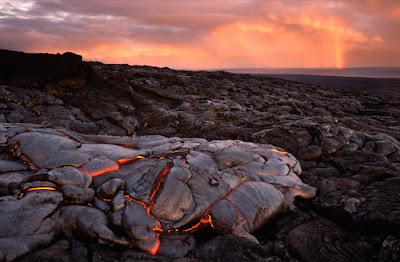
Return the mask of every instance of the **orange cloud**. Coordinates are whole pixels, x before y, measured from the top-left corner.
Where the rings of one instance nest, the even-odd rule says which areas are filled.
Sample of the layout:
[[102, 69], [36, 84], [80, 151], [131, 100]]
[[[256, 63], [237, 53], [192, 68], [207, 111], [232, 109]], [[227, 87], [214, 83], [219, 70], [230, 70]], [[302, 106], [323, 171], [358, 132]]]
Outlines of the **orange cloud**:
[[59, 52], [72, 51], [83, 55], [85, 60], [98, 60], [108, 63], [144, 64], [177, 68], [202, 69], [242, 67], [326, 67], [367, 66], [381, 65], [388, 66], [399, 66], [400, 56], [400, 35], [397, 31], [400, 25], [400, 6], [394, 2], [376, 1], [246, 1], [158, 1], [155, 9], [155, 1], [126, 1], [122, 0], [106, 1], [78, 1], [60, 0], [56, 2], [46, 1], [30, 0], [28, 5], [16, 0], [7, 0], [5, 4], [0, 6], [0, 47], [31, 52]]
[[[52, 45], [44, 45], [39, 48], [35, 47], [35, 52], [54, 52], [72, 51], [83, 55], [86, 60], [96, 60], [113, 63], [147, 64], [157, 66], [168, 66], [178, 68], [190, 68], [194, 69], [205, 68], [214, 68], [245, 67], [332, 67], [341, 68], [345, 66], [345, 53], [355, 44], [368, 42], [375, 43], [382, 43], [383, 39], [378, 35], [370, 39], [360, 32], [350, 28], [338, 20], [331, 18], [325, 20], [306, 16], [293, 17], [270, 15], [271, 22], [259, 21], [239, 21], [217, 27], [203, 36], [196, 45], [190, 45], [185, 44], [151, 43], [144, 41], [109, 41], [92, 45], [82, 48], [77, 47], [72, 49], [67, 46], [63, 47], [61, 42], [56, 51]], [[91, 28], [96, 28], [92, 25], [87, 26]]]
[[[326, 21], [309, 17], [302, 16], [297, 18], [279, 18], [275, 17], [276, 21], [283, 21], [286, 26], [272, 22], [244, 22], [240, 21], [217, 27], [203, 36], [197, 44], [192, 46], [183, 44], [179, 45], [163, 44], [133, 41], [101, 43], [84, 48], [76, 48], [72, 50], [83, 55], [86, 60], [96, 60], [113, 63], [147, 64], [157, 66], [168, 66], [178, 68], [190, 68], [194, 69], [205, 68], [227, 68], [240, 66], [245, 67], [333, 67], [342, 68], [344, 64], [344, 52], [355, 43], [360, 43], [369, 41], [376, 42], [384, 41], [378, 36], [369, 39], [360, 32], [351, 29], [332, 19]], [[52, 46], [42, 46], [38, 51], [48, 52], [52, 51]], [[59, 46], [57, 52], [72, 51], [66, 47], [61, 51]], [[297, 25], [296, 31], [286, 25]]]
[[[238, 61], [243, 60], [241, 63], [248, 67], [311, 67], [317, 64], [320, 66], [332, 66], [329, 48], [325, 48], [331, 44], [323, 38], [318, 37], [311, 41], [303, 37], [297, 32], [291, 32], [283, 28], [269, 24], [249, 23], [238, 22], [233, 24], [219, 27], [214, 30], [209, 36], [209, 46], [217, 50], [220, 55], [229, 60], [234, 64]], [[321, 50], [315, 50], [315, 41], [321, 42]]]
[[[245, 54], [250, 64], [246, 66], [273, 67], [335, 67], [340, 68], [344, 66], [344, 52], [355, 43], [360, 43], [369, 41], [369, 39], [362, 33], [347, 27], [338, 21], [333, 19], [323, 20], [305, 16], [297, 17], [284, 17], [280, 19], [273, 14], [273, 21], [283, 21], [283, 24], [259, 22], [238, 22], [216, 28], [208, 37], [209, 46], [219, 51], [218, 53], [225, 58], [239, 58]], [[291, 29], [289, 25], [295, 25], [297, 29]], [[375, 36], [374, 41], [378, 41], [382, 39]]]

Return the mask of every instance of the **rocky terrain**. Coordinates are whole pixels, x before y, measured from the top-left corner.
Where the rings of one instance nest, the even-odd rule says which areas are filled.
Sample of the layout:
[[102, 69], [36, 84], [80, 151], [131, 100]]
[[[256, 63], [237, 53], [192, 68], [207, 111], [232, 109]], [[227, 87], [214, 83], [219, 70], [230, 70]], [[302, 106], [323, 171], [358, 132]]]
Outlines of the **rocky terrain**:
[[[21, 261], [61, 260], [68, 261], [298, 261], [398, 261], [400, 257], [400, 141], [400, 97], [399, 93], [365, 92], [322, 88], [318, 86], [268, 77], [205, 71], [193, 72], [141, 66], [107, 65], [96, 62], [82, 62], [82, 57], [69, 53], [58, 55], [30, 54], [0, 50], [0, 123], [12, 123], [11, 126], [26, 123], [85, 134], [94, 143], [104, 143], [103, 138], [113, 136], [158, 136], [181, 138], [200, 138], [210, 140], [232, 140], [274, 145], [294, 155], [301, 162], [303, 182], [317, 188], [317, 196], [311, 200], [296, 199], [295, 207], [277, 216], [253, 233], [260, 244], [232, 235], [219, 235], [210, 228], [194, 233], [196, 246], [182, 258], [172, 258], [161, 254], [151, 255], [120, 245], [111, 246], [95, 241], [93, 237], [82, 234], [62, 234], [49, 238], [38, 236], [38, 242], [47, 244], [31, 248], [28, 254], [17, 259]], [[0, 165], [0, 192], [4, 203], [22, 185], [20, 180], [10, 181], [11, 171]], [[2, 229], [0, 242], [10, 243], [8, 229]], [[2, 150], [1, 159], [7, 161], [11, 152]], [[20, 222], [17, 227], [27, 227], [25, 234], [33, 227]], [[44, 207], [51, 211], [56, 197]]]
[[377, 92], [391, 92], [396, 93], [400, 92], [400, 78], [382, 78], [360, 77], [329, 76], [311, 75], [280, 74], [270, 75], [267, 76], [306, 83], [319, 85], [323, 87], [328, 87], [332, 88], [352, 91], [356, 90], [361, 91], [367, 91], [372, 93]]

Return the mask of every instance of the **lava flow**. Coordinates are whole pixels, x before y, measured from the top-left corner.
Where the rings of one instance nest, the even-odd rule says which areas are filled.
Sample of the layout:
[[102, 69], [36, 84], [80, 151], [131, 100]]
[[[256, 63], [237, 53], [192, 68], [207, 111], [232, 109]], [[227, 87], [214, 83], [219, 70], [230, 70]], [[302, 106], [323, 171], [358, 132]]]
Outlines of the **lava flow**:
[[[166, 167], [161, 171], [156, 180], [156, 184], [152, 191], [149, 201], [149, 204], [147, 205], [143, 202], [133, 198], [132, 197], [128, 195], [124, 195], [125, 199], [129, 201], [133, 201], [143, 206], [147, 213], [150, 218], [155, 219], [155, 217], [151, 214], [151, 210], [159, 191], [160, 190], [165, 179], [172, 166], [172, 164], [171, 163], [167, 163]], [[151, 255], [155, 255], [157, 253], [160, 246], [159, 234], [161, 233], [165, 233], [163, 229], [162, 229], [160, 225], [156, 225], [154, 228], [150, 228], [151, 232], [152, 230], [156, 235], [157, 240], [154, 245], [149, 249], [145, 251]]]
[[156, 186], [154, 188], [150, 197], [149, 204], [148, 208], [151, 209], [155, 201], [157, 194], [160, 189], [162, 184], [165, 179], [166, 176], [171, 168], [172, 164], [171, 163], [167, 163], [166, 167], [162, 170], [157, 178], [156, 182]]
[[[159, 222], [158, 220], [158, 224], [152, 228], [147, 228], [150, 230], [155, 233], [156, 239], [156, 240], [153, 246], [149, 249], [143, 250], [146, 252], [152, 255], [154, 255], [157, 253], [161, 243], [159, 237], [161, 232], [162, 234], [163, 232], [163, 231]], [[156, 220], [152, 214], [151, 213], [151, 208], [141, 201], [137, 200], [133, 198], [128, 195], [123, 196], [129, 201], [135, 202], [141, 205], [142, 205], [149, 217], [155, 220]]]
[[[181, 232], [185, 232], [186, 233], [188, 232], [192, 232], [198, 229], [203, 225], [210, 224], [212, 227], [212, 224], [211, 215], [207, 215], [201, 219], [198, 223], [191, 227], [186, 229], [181, 230]], [[174, 231], [178, 231], [180, 230], [176, 230]], [[208, 212], [207, 210], [206, 214]]]
[[[129, 201], [133, 201], [142, 205], [149, 217], [153, 219], [157, 220], [151, 213], [152, 208], [157, 198], [165, 180], [168, 174], [172, 167], [172, 161], [169, 160], [166, 165], [161, 171], [157, 177], [149, 199], [148, 204], [135, 199], [128, 195], [124, 195], [125, 199]], [[167, 230], [162, 229], [160, 223], [152, 228], [148, 228], [156, 234], [157, 241], [155, 241], [154, 245], [147, 249], [146, 252], [153, 255], [157, 253], [160, 246], [160, 240], [159, 238], [160, 234], [179, 233], [185, 233], [193, 231], [205, 224], [211, 224], [211, 217], [208, 215], [203, 218], [195, 225], [187, 229], [180, 230], [178, 229], [165, 231]], [[92, 172], [81, 170], [82, 174], [88, 174], [92, 177], [100, 176], [109, 172], [115, 171], [119, 170], [119, 166], [123, 164], [127, 164], [135, 161], [140, 159], [144, 159], [147, 157], [139, 155], [141, 156], [131, 157], [133, 158], [120, 159], [116, 160], [118, 165], [100, 170], [96, 172]], [[20, 195], [21, 199], [27, 192], [43, 190], [49, 190], [53, 191], [57, 190], [57, 188], [46, 186], [40, 186], [36, 187], [33, 187], [23, 191]], [[21, 157], [21, 158], [24, 163], [34, 165], [27, 158]], [[103, 201], [110, 202], [113, 200], [111, 199], [102, 199]], [[165, 156], [160, 156], [156, 159], [165, 159]], [[186, 163], [185, 157], [181, 157], [181, 160]]]
[[139, 203], [144, 206], [148, 214], [152, 217], [153, 217], [151, 214], [151, 209], [156, 199], [156, 197], [160, 189], [162, 184], [171, 168], [172, 164], [171, 163], [167, 163], [166, 167], [161, 171], [156, 180], [156, 185], [153, 189], [149, 200], [149, 204], [147, 206], [145, 203], [133, 198], [132, 197], [128, 195], [124, 195], [124, 197], [130, 201], [134, 201]]
[[99, 176], [113, 171], [117, 171], [119, 170], [119, 166], [123, 164], [127, 164], [137, 160], [147, 158], [143, 156], [136, 156], [136, 157], [124, 159], [117, 159], [116, 161], [118, 165], [117, 166], [105, 168], [96, 172], [92, 172], [85, 170], [80, 169], [83, 174], [87, 174], [93, 177]]
[[280, 154], [285, 155], [287, 154], [287, 152], [276, 149], [270, 149], [271, 151], [276, 152]]
[[136, 156], [136, 157], [125, 159], [118, 159], [117, 162], [119, 165], [124, 164], [130, 163], [134, 161], [139, 159], [143, 159], [147, 157], [144, 156]]
[[117, 171], [119, 170], [119, 166], [115, 166], [117, 167], [112, 167], [103, 169], [98, 171], [99, 172], [93, 172], [91, 173], [87, 171], [83, 170], [81, 170], [82, 174], [87, 174], [91, 176], [92, 177], [94, 177], [102, 175], [113, 171]]
[[148, 251], [149, 254], [151, 255], [155, 255], [158, 251], [160, 247], [161, 243], [159, 239], [158, 240], [156, 244], [155, 244], [153, 248]]
[[36, 191], [47, 190], [52, 191], [56, 191], [57, 189], [53, 187], [43, 186], [39, 186], [37, 187], [33, 187], [28, 189], [21, 193], [19, 197], [22, 198], [27, 192]]

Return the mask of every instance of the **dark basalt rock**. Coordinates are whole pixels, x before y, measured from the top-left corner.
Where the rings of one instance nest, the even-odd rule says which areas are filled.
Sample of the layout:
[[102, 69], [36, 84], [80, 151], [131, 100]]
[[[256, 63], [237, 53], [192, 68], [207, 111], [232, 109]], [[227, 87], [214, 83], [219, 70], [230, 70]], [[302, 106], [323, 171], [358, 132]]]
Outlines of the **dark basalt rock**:
[[369, 239], [365, 237], [350, 233], [335, 225], [330, 222], [323, 219], [319, 219], [299, 226], [293, 229], [287, 236], [288, 249], [292, 252], [291, 253], [306, 261], [361, 261], [372, 260], [379, 250], [374, 242], [379, 242], [379, 240]]
[[398, 261], [400, 258], [400, 240], [392, 236], [388, 236], [384, 241], [382, 244], [382, 246], [381, 250], [379, 254], [379, 261]]
[[86, 79], [90, 74], [91, 68], [82, 62], [82, 56], [68, 52], [61, 55], [45, 54], [28, 54], [21, 52], [12, 51], [0, 49], [0, 84], [5, 84], [13, 86], [17, 86], [38, 88], [54, 94], [65, 95], [74, 89], [78, 89], [84, 86]]
[[[243, 239], [233, 235], [226, 235], [224, 236], [220, 236], [204, 244], [196, 249], [193, 253], [193, 257], [198, 259], [202, 261], [266, 261], [266, 259], [269, 255], [267, 249], [250, 241]], [[268, 261], [274, 261], [271, 257]]]
[[84, 262], [88, 261], [88, 251], [84, 244], [80, 243], [79, 241], [73, 240], [69, 241], [65, 240], [61, 240], [56, 242], [50, 246], [35, 252], [33, 252], [17, 261], [24, 262], [29, 262], [33, 261], [38, 262], [42, 261], [57, 262], [57, 261], [64, 262]]
[[62, 194], [58, 192], [35, 192], [20, 200], [17, 198], [9, 196], [2, 196], [0, 202], [0, 221], [0, 258], [6, 261], [10, 261], [16, 258], [40, 247], [45, 246], [51, 243], [57, 233], [54, 229], [53, 220], [49, 217], [56, 211], [62, 200]]
[[[59, 192], [34, 192], [33, 194], [29, 194], [21, 200], [19, 200], [10, 196], [5, 196], [0, 199], [1, 218], [0, 237], [3, 238], [9, 238], [20, 236], [27, 236], [39, 230], [44, 225], [42, 224], [46, 218], [56, 210], [63, 198]], [[11, 228], [10, 225], [14, 225]], [[29, 221], [29, 223], [25, 222]]]

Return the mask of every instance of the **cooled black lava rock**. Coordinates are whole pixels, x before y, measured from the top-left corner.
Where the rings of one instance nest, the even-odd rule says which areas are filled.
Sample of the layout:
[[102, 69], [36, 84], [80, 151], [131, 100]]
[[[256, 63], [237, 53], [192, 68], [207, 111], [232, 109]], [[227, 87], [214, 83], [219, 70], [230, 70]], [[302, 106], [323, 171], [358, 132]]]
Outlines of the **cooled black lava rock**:
[[81, 88], [86, 84], [87, 79], [89, 79], [92, 71], [91, 67], [82, 62], [82, 56], [68, 52], [61, 55], [45, 54], [28, 54], [21, 52], [11, 51], [0, 49], [0, 84], [5, 84], [13, 86], [17, 86], [35, 88], [64, 97]]

